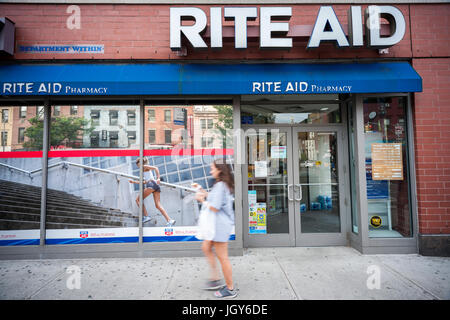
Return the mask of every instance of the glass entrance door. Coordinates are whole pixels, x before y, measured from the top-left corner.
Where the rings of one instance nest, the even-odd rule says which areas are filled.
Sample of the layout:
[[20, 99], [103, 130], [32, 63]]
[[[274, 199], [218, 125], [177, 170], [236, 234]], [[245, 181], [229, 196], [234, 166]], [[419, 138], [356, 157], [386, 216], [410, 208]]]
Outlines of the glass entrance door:
[[343, 170], [342, 132], [340, 127], [314, 128], [259, 126], [256, 128], [246, 128], [245, 140], [246, 150], [246, 165], [244, 165], [244, 189], [248, 193], [243, 195], [244, 209], [244, 240], [249, 247], [260, 246], [307, 246], [344, 245], [346, 240], [344, 233], [344, 198], [342, 194]]
[[246, 230], [246, 239], [249, 246], [295, 246], [293, 218], [294, 204], [294, 194], [291, 156], [292, 148], [292, 134], [290, 128], [266, 128], [251, 129], [246, 130], [246, 163], [244, 176], [247, 194], [243, 196], [247, 214], [244, 223]]
[[345, 245], [344, 221], [345, 215], [345, 197], [342, 193], [344, 189], [343, 183], [344, 179], [343, 175], [344, 167], [342, 142], [344, 141], [342, 132], [340, 127], [308, 129], [293, 128], [293, 162], [295, 194], [294, 208], [295, 212], [296, 242], [297, 246]]

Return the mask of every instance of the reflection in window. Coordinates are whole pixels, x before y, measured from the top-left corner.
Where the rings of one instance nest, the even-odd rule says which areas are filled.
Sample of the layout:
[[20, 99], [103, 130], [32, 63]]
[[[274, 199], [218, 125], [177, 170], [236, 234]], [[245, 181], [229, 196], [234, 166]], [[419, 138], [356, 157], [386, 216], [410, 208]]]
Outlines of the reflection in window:
[[156, 142], [156, 131], [155, 129], [151, 129], [147, 132], [149, 132], [149, 137], [148, 142], [152, 144]]
[[92, 120], [92, 124], [93, 126], [97, 126], [100, 125], [100, 111], [98, 110], [92, 110], [90, 114], [91, 120]]
[[[177, 149], [185, 149], [192, 150], [192, 156], [148, 156], [150, 165], [157, 165], [161, 175], [165, 175], [168, 183], [177, 183], [189, 186], [193, 182], [197, 182], [205, 188], [210, 185], [206, 179], [210, 176], [210, 163], [215, 159], [223, 156], [224, 151], [233, 149], [232, 129], [233, 123], [233, 109], [231, 105], [184, 105], [162, 106], [152, 105], [144, 107], [146, 115], [145, 122], [146, 134], [145, 149], [158, 150]], [[208, 149], [205, 154], [197, 154], [203, 149]], [[210, 156], [211, 148], [218, 156]], [[227, 161], [232, 162], [233, 156], [227, 156]], [[179, 110], [183, 110], [183, 116], [179, 115]]]
[[100, 133], [97, 131], [95, 131], [91, 133], [90, 138], [90, 147], [95, 148], [99, 147], [99, 145]]
[[200, 120], [201, 122], [201, 128], [204, 129], [212, 129], [213, 127], [213, 119], [202, 119]]
[[61, 106], [54, 106], [53, 109], [53, 115], [56, 116], [60, 116], [61, 112]]
[[136, 142], [136, 131], [129, 131], [127, 132], [128, 140], [128, 147], [133, 146], [135, 146]]
[[40, 106], [36, 107], [36, 115], [39, 120], [43, 120], [44, 118], [44, 108], [43, 106]]
[[18, 128], [18, 143], [22, 143], [24, 142], [25, 134], [24, 136], [25, 128], [21, 127], [22, 128]]
[[118, 131], [111, 131], [109, 132], [110, 146], [111, 148], [115, 148], [119, 147], [119, 138]]
[[[51, 106], [51, 113], [50, 136], [49, 136], [51, 148], [66, 149], [82, 147], [83, 143], [83, 137], [90, 134], [92, 132], [89, 121], [83, 117], [75, 117], [70, 115], [70, 106]], [[41, 121], [39, 125], [43, 125]]]
[[165, 137], [165, 141], [163, 141], [167, 144], [170, 144], [172, 141], [172, 131], [167, 129], [165, 130], [164, 131]]
[[148, 121], [153, 122], [155, 122], [155, 109], [148, 109]]
[[[40, 213], [40, 203], [42, 179], [42, 159], [34, 155], [30, 158], [25, 151], [42, 151], [43, 129], [43, 122], [36, 115], [37, 106], [5, 106], [0, 108], [0, 187], [1, 191], [0, 200], [0, 210], [4, 212], [0, 218], [0, 234], [2, 238], [6, 234], [2, 231], [21, 230], [15, 235], [14, 242], [20, 245], [24, 236], [26, 242], [35, 241], [35, 244], [39, 245]], [[7, 237], [11, 234], [6, 232]]]
[[9, 115], [9, 110], [7, 109], [3, 109], [1, 110], [2, 118], [1, 116], [2, 122], [3, 123], [8, 123]]
[[78, 106], [70, 106], [70, 115], [77, 115], [78, 113]]
[[[8, 132], [6, 131], [2, 131], [1, 134], [1, 144], [3, 148], [8, 145]], [[3, 151], [5, 151], [4, 149]]]
[[[191, 184], [195, 182], [207, 190], [213, 185], [214, 181], [211, 176], [210, 169], [210, 163], [217, 158], [224, 158], [223, 150], [233, 150], [232, 139], [232, 106], [228, 105], [219, 106], [205, 105], [178, 105], [162, 106], [153, 105], [145, 107], [144, 114], [146, 114], [144, 121], [145, 135], [145, 148], [144, 153], [148, 161], [148, 165], [157, 167], [159, 171], [161, 180], [161, 204], [171, 217], [177, 220], [177, 226], [189, 226], [197, 224], [198, 208], [190, 191], [183, 191], [185, 187], [191, 188]], [[165, 225], [165, 221], [154, 207], [154, 203], [150, 197], [146, 207], [150, 215], [156, 214], [158, 220]], [[233, 155], [225, 155], [227, 163], [232, 163]], [[211, 156], [211, 149], [218, 155]], [[144, 228], [152, 227], [152, 225], [145, 224]], [[201, 119], [205, 120], [202, 129]], [[228, 133], [230, 137], [227, 142]]]
[[171, 122], [171, 110], [164, 110], [164, 121], [167, 122]]
[[213, 145], [213, 138], [211, 137], [202, 137], [202, 138], [201, 142], [202, 140], [201, 147], [204, 148], [211, 148]]
[[27, 114], [27, 108], [26, 106], [22, 106], [21, 108], [20, 106], [20, 113], [19, 117], [22, 118], [26, 118]]
[[[135, 201], [139, 186], [129, 182], [129, 176], [139, 176], [139, 170], [132, 166], [137, 157], [130, 156], [126, 149], [138, 149], [139, 143], [138, 139], [139, 106], [123, 106], [89, 105], [65, 106], [61, 105], [57, 108], [52, 107], [52, 114], [58, 113], [58, 108], [60, 116], [51, 118], [49, 138], [57, 156], [59, 150], [64, 149], [64, 157], [58, 158], [52, 158], [52, 166], [48, 170], [48, 189], [57, 190], [60, 198], [69, 202], [76, 197], [71, 213], [57, 218], [49, 205], [47, 209], [46, 229], [83, 229], [91, 235], [89, 229], [106, 228], [120, 228], [135, 227], [139, 224], [136, 217]], [[54, 240], [49, 232], [46, 237], [49, 244]], [[77, 150], [84, 149], [83, 152], [70, 152]], [[101, 150], [111, 148], [117, 150]]]
[[110, 123], [108, 124], [113, 125], [117, 125], [118, 123], [118, 111], [116, 110], [111, 110], [109, 113]]
[[136, 112], [134, 111], [127, 111], [128, 126], [129, 125], [136, 125]]
[[253, 102], [254, 103], [248, 105], [243, 104], [241, 108], [241, 124], [316, 124], [341, 123], [341, 117], [339, 104], [329, 104], [325, 103], [319, 104], [304, 104], [300, 103], [278, 104], [269, 104]]

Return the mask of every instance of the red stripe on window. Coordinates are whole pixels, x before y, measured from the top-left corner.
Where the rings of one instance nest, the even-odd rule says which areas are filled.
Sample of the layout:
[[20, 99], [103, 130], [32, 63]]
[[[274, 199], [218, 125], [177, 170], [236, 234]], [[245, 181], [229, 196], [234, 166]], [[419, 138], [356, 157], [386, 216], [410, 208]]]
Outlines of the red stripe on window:
[[139, 150], [129, 150], [111, 149], [103, 150], [105, 149], [95, 150], [89, 149], [91, 150], [53, 150], [48, 152], [48, 157], [52, 158], [63, 157], [104, 157], [125, 156], [139, 156]]
[[14, 151], [10, 152], [0, 152], [0, 158], [42, 158], [43, 152], [41, 151]]
[[[139, 157], [139, 150], [103, 149], [96, 150], [90, 149], [85, 150], [52, 150], [48, 152], [48, 158], [69, 157], [102, 157], [125, 156], [132, 156]], [[197, 156], [220, 155], [234, 155], [234, 149], [149, 149], [144, 151], [144, 156]], [[15, 151], [10, 152], [0, 152], [0, 158], [41, 158], [43, 153], [42, 151]]]
[[218, 155], [234, 155], [234, 149], [155, 149], [153, 150], [144, 150], [144, 155], [147, 156], [197, 156]]

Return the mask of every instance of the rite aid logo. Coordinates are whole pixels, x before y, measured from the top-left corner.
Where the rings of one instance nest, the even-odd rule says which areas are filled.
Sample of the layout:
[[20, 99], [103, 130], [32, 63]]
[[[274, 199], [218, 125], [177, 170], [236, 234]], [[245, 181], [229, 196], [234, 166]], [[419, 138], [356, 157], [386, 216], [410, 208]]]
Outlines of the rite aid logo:
[[165, 234], [166, 236], [170, 236], [173, 235], [173, 228], [165, 228]]
[[84, 239], [87, 238], [88, 238], [88, 231], [80, 231], [80, 238]]

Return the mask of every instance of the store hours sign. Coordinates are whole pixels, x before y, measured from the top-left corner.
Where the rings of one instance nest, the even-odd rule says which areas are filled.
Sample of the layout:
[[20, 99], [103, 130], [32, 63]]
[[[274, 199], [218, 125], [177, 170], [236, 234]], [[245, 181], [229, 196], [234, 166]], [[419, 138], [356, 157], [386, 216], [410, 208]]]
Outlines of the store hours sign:
[[[181, 50], [183, 35], [194, 49], [203, 49], [212, 48], [219, 49], [223, 47], [222, 20], [234, 20], [234, 39], [236, 49], [247, 49], [247, 22], [259, 19], [259, 45], [261, 49], [289, 49], [293, 47], [293, 39], [286, 36], [290, 30], [289, 20], [292, 16], [292, 7], [260, 7], [258, 15], [258, 7], [211, 7], [209, 11], [209, 27], [207, 14], [203, 9], [192, 7], [172, 7], [170, 11], [170, 46], [173, 51]], [[369, 5], [364, 13], [364, 24], [361, 6], [351, 6], [348, 12], [348, 37], [334, 11], [332, 6], [323, 6], [319, 9], [312, 32], [307, 45], [308, 49], [317, 48], [324, 42], [333, 42], [339, 47], [362, 47], [364, 43], [364, 36], [363, 29], [365, 28], [366, 46], [370, 48], [387, 48], [396, 44], [402, 40], [406, 29], [405, 19], [400, 10], [393, 6], [385, 6]], [[387, 20], [391, 31], [389, 36], [381, 36], [381, 18]], [[209, 47], [205, 39], [205, 33], [208, 26], [209, 30]], [[187, 24], [183, 21], [194, 21]]]

